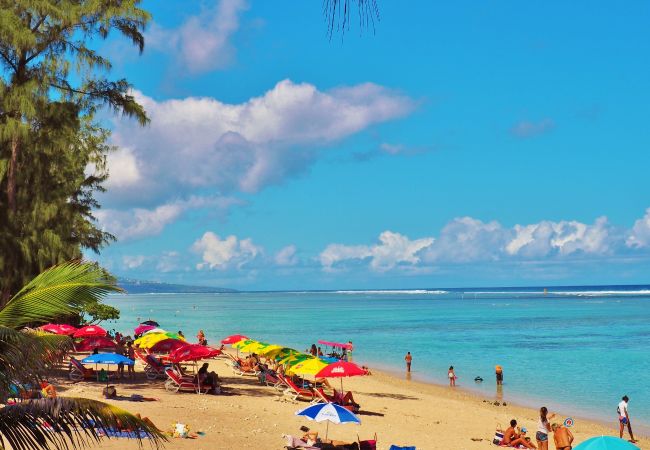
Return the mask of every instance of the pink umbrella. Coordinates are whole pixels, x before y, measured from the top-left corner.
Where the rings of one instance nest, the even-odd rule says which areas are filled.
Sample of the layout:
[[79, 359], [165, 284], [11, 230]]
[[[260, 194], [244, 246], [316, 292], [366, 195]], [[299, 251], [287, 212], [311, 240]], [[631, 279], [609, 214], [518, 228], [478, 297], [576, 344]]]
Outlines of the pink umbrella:
[[215, 357], [221, 353], [221, 351], [210, 347], [197, 344], [186, 344], [186, 345], [177, 349], [170, 353], [169, 358], [172, 362], [176, 363], [186, 361], [193, 361]]
[[99, 336], [97, 337], [89, 337], [84, 339], [78, 344], [75, 347], [77, 351], [88, 351], [92, 350], [96, 348], [104, 349], [109, 348], [114, 348], [118, 345], [114, 341], [106, 337]]
[[74, 338], [87, 337], [93, 337], [106, 336], [107, 331], [100, 326], [92, 325], [90, 326], [86, 326], [79, 329], [74, 333]]
[[366, 370], [351, 362], [343, 361], [337, 361], [339, 362], [332, 363], [320, 370], [315, 376], [315, 378], [332, 378], [337, 377], [341, 379], [341, 391], [343, 390], [342, 383], [342, 377], [361, 376], [369, 374]]
[[159, 342], [152, 346], [148, 351], [155, 352], [161, 352], [170, 353], [180, 348], [188, 345], [186, 342], [175, 339], [166, 339]]
[[248, 337], [240, 334], [236, 334], [227, 337], [222, 340], [221, 339], [221, 343], [225, 345], [237, 343], [238, 342], [245, 339], [248, 339]]
[[54, 324], [50, 323], [39, 327], [43, 330], [52, 333], [62, 335], [70, 335], [74, 334], [77, 329], [76, 327], [66, 324]]
[[157, 328], [156, 326], [144, 324], [141, 324], [133, 330], [136, 335], [140, 335], [150, 330]]

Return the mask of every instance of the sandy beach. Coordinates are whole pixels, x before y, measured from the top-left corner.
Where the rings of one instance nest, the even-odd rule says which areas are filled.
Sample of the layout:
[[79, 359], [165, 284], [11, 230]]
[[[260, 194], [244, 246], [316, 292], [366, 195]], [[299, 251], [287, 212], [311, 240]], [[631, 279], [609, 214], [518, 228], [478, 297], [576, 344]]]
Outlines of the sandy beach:
[[[505, 427], [513, 417], [530, 430], [528, 435], [534, 437], [538, 416], [535, 410], [510, 404], [496, 406], [493, 399], [483, 398], [463, 390], [418, 382], [373, 370], [372, 376], [344, 379], [344, 387], [353, 391], [357, 402], [361, 404], [361, 425], [329, 425], [329, 438], [341, 440], [371, 439], [377, 433], [378, 449], [388, 449], [391, 444], [415, 446], [419, 449], [480, 449], [497, 448], [491, 443], [497, 423]], [[261, 386], [255, 377], [234, 375], [224, 359], [210, 360], [210, 368], [219, 374], [225, 392], [221, 395], [199, 395], [191, 393], [170, 393], [164, 390], [164, 381], [147, 382], [140, 366], [136, 368], [137, 380], [115, 384], [119, 396], [125, 398], [135, 394], [155, 398], [156, 401], [134, 402], [126, 400], [108, 400], [108, 402], [150, 418], [160, 429], [169, 430], [175, 422], [187, 423], [191, 433], [202, 432], [194, 439], [170, 439], [166, 445], [168, 449], [218, 450], [235, 449], [282, 449], [285, 444], [282, 434], [301, 435], [299, 427], [306, 426], [324, 436], [325, 424], [311, 422], [293, 413], [309, 403], [289, 400], [270, 387]], [[595, 435], [618, 435], [618, 430], [608, 426], [574, 417], [576, 423], [572, 430], [576, 438], [575, 444]], [[73, 383], [61, 380], [60, 395], [101, 399], [102, 384], [93, 382]], [[138, 449], [137, 442], [129, 439], [104, 439], [98, 449]], [[650, 439], [642, 438], [637, 445], [644, 449], [650, 448]], [[571, 411], [554, 411], [562, 418], [571, 415]]]

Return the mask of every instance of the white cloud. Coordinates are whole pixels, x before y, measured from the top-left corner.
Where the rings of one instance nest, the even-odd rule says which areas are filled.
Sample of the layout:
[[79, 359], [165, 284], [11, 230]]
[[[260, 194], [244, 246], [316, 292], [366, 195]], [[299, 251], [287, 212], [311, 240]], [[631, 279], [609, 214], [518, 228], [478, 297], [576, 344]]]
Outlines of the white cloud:
[[146, 256], [142, 255], [126, 255], [122, 257], [123, 266], [127, 269], [133, 269], [141, 267], [146, 260]]
[[555, 128], [555, 123], [551, 118], [547, 118], [539, 121], [540, 122], [522, 121], [517, 123], [510, 128], [510, 133], [519, 138], [529, 138], [544, 134], [551, 131]]
[[236, 236], [232, 235], [222, 239], [213, 232], [206, 232], [202, 237], [193, 244], [192, 249], [196, 252], [201, 254], [202, 262], [196, 265], [198, 270], [206, 268], [222, 270], [235, 267], [240, 269], [247, 263], [253, 260], [262, 252], [262, 248], [255, 245], [250, 238], [239, 240]]
[[137, 166], [137, 162], [132, 149], [127, 148], [123, 148], [118, 151], [110, 153], [107, 158], [110, 169], [110, 174], [106, 185], [108, 189], [119, 187], [123, 187], [136, 184], [141, 181], [141, 176]]
[[[129, 121], [118, 120], [113, 133], [114, 143], [132, 153], [126, 158], [111, 160], [110, 170], [120, 170], [125, 159], [138, 170], [138, 177], [125, 178], [109, 192], [111, 202], [124, 204], [161, 203], [171, 196], [203, 189], [211, 189], [221, 193], [236, 191], [253, 192], [304, 170], [315, 158], [319, 147], [343, 139], [372, 125], [405, 115], [413, 109], [415, 102], [401, 94], [371, 83], [323, 91], [310, 84], [284, 80], [262, 95], [239, 104], [226, 104], [212, 98], [189, 97], [184, 99], [157, 101], [138, 92], [133, 93], [151, 117], [151, 125], [142, 128]], [[136, 188], [139, 196], [131, 195]]]
[[633, 248], [641, 248], [650, 247], [650, 208], [648, 208], [642, 218], [636, 220], [626, 239], [626, 246]]
[[189, 17], [178, 29], [165, 29], [154, 24], [146, 37], [148, 47], [171, 55], [175, 64], [184, 71], [195, 74], [225, 67], [231, 63], [234, 57], [235, 50], [230, 41], [232, 37], [238, 30], [240, 26], [240, 14], [248, 8], [246, 0], [219, 0], [212, 8], [206, 9], [198, 15]]
[[160, 234], [166, 226], [179, 218], [181, 214], [190, 209], [203, 208], [212, 208], [217, 211], [225, 210], [230, 206], [239, 202], [234, 199], [226, 197], [191, 197], [187, 200], [170, 202], [151, 209], [141, 208], [132, 208], [124, 210], [110, 209], [97, 210], [94, 214], [101, 228], [114, 235], [121, 241], [126, 241]]
[[279, 250], [275, 255], [274, 260], [277, 266], [293, 266], [298, 263], [298, 259], [296, 254], [297, 250], [296, 245], [289, 245]]
[[385, 231], [379, 235], [379, 244], [372, 246], [348, 246], [340, 244], [330, 244], [320, 255], [321, 264], [327, 269], [332, 269], [337, 263], [345, 261], [370, 259], [370, 267], [377, 271], [387, 271], [401, 264], [414, 265], [420, 262], [419, 252], [432, 244], [434, 240], [433, 238], [425, 238], [412, 240], [401, 234], [389, 231]]

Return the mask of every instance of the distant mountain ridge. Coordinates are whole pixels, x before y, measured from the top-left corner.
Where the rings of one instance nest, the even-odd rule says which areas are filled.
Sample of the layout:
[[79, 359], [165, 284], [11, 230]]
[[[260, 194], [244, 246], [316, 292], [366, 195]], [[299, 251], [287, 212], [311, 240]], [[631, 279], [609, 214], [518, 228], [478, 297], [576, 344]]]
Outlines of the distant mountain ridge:
[[178, 284], [173, 284], [161, 282], [137, 280], [122, 278], [118, 278], [118, 285], [128, 293], [134, 294], [153, 293], [234, 293], [239, 291], [233, 289], [217, 287], [197, 286], [193, 286]]

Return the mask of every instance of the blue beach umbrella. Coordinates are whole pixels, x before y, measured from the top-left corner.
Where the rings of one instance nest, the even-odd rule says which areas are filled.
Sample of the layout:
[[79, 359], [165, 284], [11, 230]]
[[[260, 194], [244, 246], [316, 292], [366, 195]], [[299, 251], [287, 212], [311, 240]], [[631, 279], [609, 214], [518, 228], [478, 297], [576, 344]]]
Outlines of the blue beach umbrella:
[[91, 355], [83, 359], [81, 362], [85, 364], [115, 364], [134, 365], [134, 361], [122, 355], [117, 354], [113, 353], [98, 353], [100, 354]]
[[343, 407], [334, 403], [318, 403], [320, 404], [313, 405], [298, 411], [295, 414], [299, 416], [303, 416], [309, 419], [318, 422], [327, 421], [326, 436], [327, 440], [329, 422], [338, 424], [351, 423], [360, 424], [360, 419], [355, 414]]
[[600, 436], [598, 437], [594, 437], [587, 440], [575, 447], [574, 450], [639, 450], [639, 448], [631, 443], [622, 439], [609, 436]]

